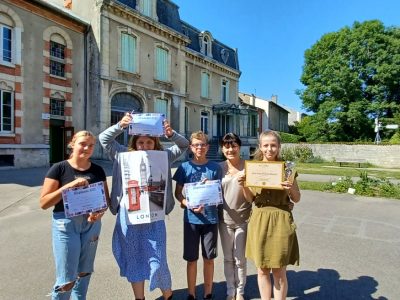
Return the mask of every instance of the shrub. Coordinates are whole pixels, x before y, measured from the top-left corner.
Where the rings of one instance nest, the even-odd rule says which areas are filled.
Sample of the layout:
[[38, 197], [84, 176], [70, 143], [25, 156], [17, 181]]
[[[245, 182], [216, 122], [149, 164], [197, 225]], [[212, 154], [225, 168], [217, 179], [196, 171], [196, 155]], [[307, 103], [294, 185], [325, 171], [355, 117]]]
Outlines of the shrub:
[[313, 154], [311, 148], [305, 145], [297, 145], [295, 146], [282, 148], [281, 153], [282, 159], [286, 161], [306, 162], [312, 159], [313, 158]]
[[297, 143], [301, 141], [302, 141], [302, 137], [299, 135], [292, 134], [284, 132], [279, 132], [279, 134], [281, 138], [283, 143]]
[[342, 177], [338, 179], [335, 183], [330, 186], [330, 190], [334, 192], [345, 193], [349, 190], [348, 189], [353, 187], [354, 185], [354, 184], [350, 176], [345, 176], [347, 177]]
[[400, 144], [400, 132], [397, 132], [390, 138], [389, 143], [392, 144]]

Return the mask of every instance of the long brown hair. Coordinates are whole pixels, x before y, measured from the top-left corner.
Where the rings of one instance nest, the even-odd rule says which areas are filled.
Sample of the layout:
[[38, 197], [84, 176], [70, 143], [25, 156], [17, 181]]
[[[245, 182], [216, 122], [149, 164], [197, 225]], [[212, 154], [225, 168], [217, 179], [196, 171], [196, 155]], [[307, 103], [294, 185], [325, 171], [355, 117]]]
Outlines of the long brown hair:
[[[258, 139], [259, 144], [257, 149], [254, 154], [254, 160], [262, 161], [264, 156], [264, 153], [261, 151], [260, 147], [262, 139], [267, 136], [271, 136], [275, 137], [278, 143], [280, 149], [281, 147], [281, 138], [278, 132], [270, 130], [268, 130], [261, 133]], [[280, 151], [279, 152], [277, 156], [277, 160], [281, 160]]]
[[[128, 144], [128, 151], [135, 151], [137, 150], [136, 145], [136, 143], [139, 137], [142, 137], [139, 135], [135, 135], [130, 137]], [[163, 146], [161, 145], [160, 140], [158, 137], [155, 137], [145, 136], [153, 140], [155, 144], [154, 150], [163, 150]]]

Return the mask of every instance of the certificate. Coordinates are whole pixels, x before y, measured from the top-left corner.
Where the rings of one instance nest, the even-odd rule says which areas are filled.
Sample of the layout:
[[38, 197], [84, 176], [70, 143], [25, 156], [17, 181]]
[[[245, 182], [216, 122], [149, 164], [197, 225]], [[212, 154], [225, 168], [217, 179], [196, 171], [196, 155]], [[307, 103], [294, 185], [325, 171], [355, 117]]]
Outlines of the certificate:
[[158, 137], [164, 135], [164, 131], [163, 122], [165, 118], [165, 114], [153, 113], [145, 113], [141, 114], [132, 114], [132, 121], [129, 125], [129, 135], [135, 135], [154, 136]]
[[72, 217], [97, 211], [107, 208], [107, 203], [104, 188], [103, 182], [98, 182], [89, 185], [85, 187], [80, 187], [63, 190], [62, 195], [63, 200], [64, 204], [64, 209], [66, 217]]
[[221, 184], [220, 180], [208, 180], [204, 182], [188, 183], [184, 185], [185, 196], [186, 194], [187, 207], [190, 209], [195, 208], [201, 206], [206, 206], [217, 205], [222, 203], [222, 193]]
[[278, 189], [282, 190], [283, 188], [281, 184], [284, 180], [284, 162], [272, 162], [250, 161], [245, 161], [245, 171], [246, 177], [245, 186], [250, 187], [258, 187], [272, 189]]

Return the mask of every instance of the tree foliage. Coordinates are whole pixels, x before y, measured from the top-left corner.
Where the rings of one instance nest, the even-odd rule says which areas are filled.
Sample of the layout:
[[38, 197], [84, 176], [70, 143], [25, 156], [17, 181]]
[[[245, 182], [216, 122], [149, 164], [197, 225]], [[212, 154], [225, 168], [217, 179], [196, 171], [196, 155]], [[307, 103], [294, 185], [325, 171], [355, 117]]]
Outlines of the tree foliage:
[[345, 27], [336, 32], [326, 34], [309, 49], [305, 53], [305, 62], [301, 81], [306, 88], [298, 92], [306, 110], [314, 113], [300, 122], [299, 131], [309, 141], [346, 141], [374, 139], [374, 117], [391, 118], [400, 111], [400, 28], [394, 27], [386, 27], [379, 21], [375, 20], [361, 23], [355, 22], [352, 27]]

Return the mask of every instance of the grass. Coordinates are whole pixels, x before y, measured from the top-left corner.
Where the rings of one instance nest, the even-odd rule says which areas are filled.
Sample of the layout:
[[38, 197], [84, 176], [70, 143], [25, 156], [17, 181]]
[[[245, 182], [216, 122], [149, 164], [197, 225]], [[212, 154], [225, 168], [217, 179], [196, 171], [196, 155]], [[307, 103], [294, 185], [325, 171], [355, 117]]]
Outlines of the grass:
[[369, 176], [372, 176], [378, 178], [389, 178], [400, 179], [400, 170], [396, 169], [377, 169], [372, 166], [369, 166], [365, 168], [351, 167], [341, 167], [336, 163], [322, 162], [324, 163], [296, 163], [296, 169], [299, 173], [304, 174], [334, 175], [339, 176], [347, 176], [356, 177], [360, 176], [362, 171], [367, 171]]
[[321, 191], [325, 191], [327, 186], [330, 183], [321, 182], [303, 181], [299, 181], [298, 183], [301, 190], [308, 190]]
[[[331, 182], [324, 182], [302, 181], [298, 182], [300, 189], [305, 190], [309, 190], [331, 192], [346, 193], [349, 187], [355, 188], [357, 195], [370, 196], [375, 197], [400, 199], [400, 184], [393, 183], [388, 180], [389, 178], [400, 179], [400, 170], [394, 169], [380, 169], [369, 166], [365, 168], [358, 168], [355, 166], [341, 167], [334, 163], [320, 162], [313, 163], [296, 163], [296, 169], [299, 173], [306, 174], [333, 175], [340, 176], [343, 180], [337, 181], [334, 187]], [[350, 178], [360, 178], [355, 181]]]

